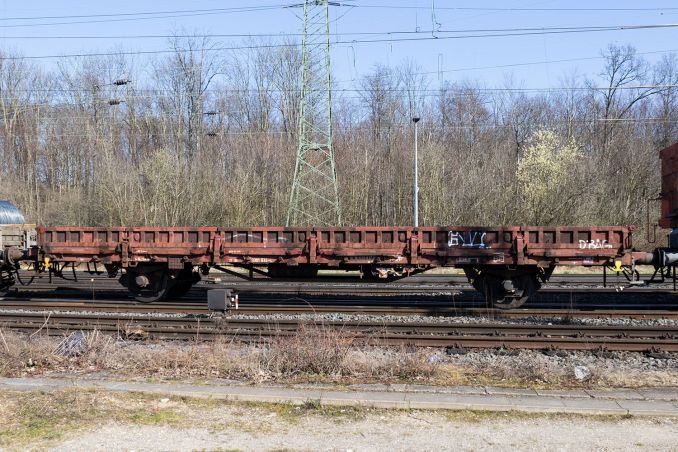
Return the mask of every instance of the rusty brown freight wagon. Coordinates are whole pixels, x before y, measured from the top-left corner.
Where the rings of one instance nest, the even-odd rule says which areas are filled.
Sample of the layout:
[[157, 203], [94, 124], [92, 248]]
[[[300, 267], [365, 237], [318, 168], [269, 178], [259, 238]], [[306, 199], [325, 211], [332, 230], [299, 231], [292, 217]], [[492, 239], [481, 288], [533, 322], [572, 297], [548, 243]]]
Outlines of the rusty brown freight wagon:
[[155, 301], [167, 296], [179, 297], [211, 269], [226, 271], [239, 267], [274, 278], [283, 277], [314, 278], [321, 269], [359, 270], [365, 276], [388, 280], [397, 279], [439, 267], [455, 267], [463, 269], [473, 286], [484, 294], [495, 306], [507, 308], [520, 306], [549, 278], [557, 265], [611, 266], [629, 266], [633, 264], [631, 226], [599, 227], [514, 227], [420, 227], [284, 228], [280, 227], [238, 228], [201, 227], [131, 228], [39, 227], [36, 259], [62, 273], [65, 267], [74, 264], [104, 267], [112, 277], [122, 274], [120, 280], [139, 301]]

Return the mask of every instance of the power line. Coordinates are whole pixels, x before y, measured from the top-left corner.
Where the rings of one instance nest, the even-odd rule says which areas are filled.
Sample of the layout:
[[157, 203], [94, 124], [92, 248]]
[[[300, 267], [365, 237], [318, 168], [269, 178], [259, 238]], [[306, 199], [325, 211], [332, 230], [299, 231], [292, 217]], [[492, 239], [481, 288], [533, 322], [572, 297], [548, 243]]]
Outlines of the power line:
[[[576, 8], [572, 7], [568, 8], [549, 8], [527, 7], [444, 7], [436, 6], [434, 10], [461, 11], [487, 11], [526, 12], [530, 11], [535, 12], [612, 12], [616, 11], [621, 12], [665, 11], [678, 11], [678, 7], [650, 7], [628, 8]], [[431, 6], [416, 6], [394, 5], [355, 5], [356, 7], [363, 8], [395, 9], [408, 10], [431, 10]]]
[[[588, 32], [613, 31], [622, 31], [648, 29], [677, 28], [678, 24], [656, 24], [654, 25], [631, 25], [592, 29], [576, 29], [497, 33], [484, 33], [448, 36], [434, 36], [398, 38], [392, 38], [334, 41], [331, 45], [345, 44], [352, 45], [364, 43], [405, 42], [416, 42], [458, 39], [504, 37], [553, 34], [579, 33]], [[143, 55], [183, 52], [222, 51], [233, 50], [245, 50], [271, 48], [298, 47], [293, 43], [282, 43], [278, 44], [266, 44], [224, 47], [213, 47], [193, 49], [176, 49], [109, 52], [81, 53], [76, 54], [11, 56], [0, 58], [6, 60], [39, 59], [73, 58], [104, 56]]]
[[239, 12], [246, 11], [258, 10], [277, 9], [289, 7], [289, 5], [275, 4], [277, 5], [266, 5], [243, 7], [221, 8], [178, 10], [145, 11], [139, 12], [115, 13], [90, 14], [74, 15], [33, 16], [11, 17], [6, 17], [0, 18], [0, 21], [27, 20], [67, 19], [70, 18], [91, 18], [110, 17], [133, 16], [140, 16], [166, 14], [202, 13], [206, 12], [219, 13]]
[[[447, 29], [425, 30], [401, 30], [333, 33], [333, 36], [385, 36], [408, 35], [429, 35], [434, 34], [487, 33], [541, 32], [559, 31], [564, 32], [586, 32], [660, 28], [675, 28], [678, 24], [641, 24], [639, 25], [617, 25], [538, 27], [516, 28]], [[220, 33], [198, 34], [163, 34], [141, 35], [51, 35], [37, 36], [33, 35], [11, 36], [3, 36], [2, 39], [123, 39], [148, 39], [171, 38], [221, 38], [276, 37], [302, 37], [303, 33], [287, 33], [282, 31], [275, 33], [248, 33], [226, 34]]]
[[[227, 9], [203, 10], [207, 12], [192, 12], [172, 14], [155, 13], [157, 15], [150, 15], [154, 13], [140, 13], [136, 14], [147, 14], [140, 17], [134, 17], [112, 18], [115, 16], [131, 16], [136, 15], [133, 13], [123, 13], [115, 15], [93, 15], [87, 16], [83, 15], [82, 17], [92, 17], [103, 16], [108, 17], [103, 19], [84, 20], [57, 22], [0, 25], [0, 28], [27, 28], [60, 25], [89, 24], [96, 23], [107, 23], [158, 19], [215, 15], [219, 15], [237, 13], [267, 11], [286, 8], [289, 6], [283, 5], [274, 5], [276, 6], [256, 7], [246, 7]], [[69, 17], [67, 16], [51, 16], [54, 17]], [[23, 19], [28, 21], [28, 18]], [[13, 19], [18, 20], [18, 18]]]
[[[573, 86], [571, 87], [520, 87], [516, 88], [506, 87], [483, 87], [435, 89], [389, 88], [372, 89], [368, 88], [336, 88], [331, 91], [335, 93], [367, 93], [375, 91], [393, 93], [407, 93], [412, 92], [416, 94], [429, 93], [439, 94], [443, 91], [456, 91], [465, 92], [469, 91], [482, 92], [546, 92], [569, 91], [597, 91], [606, 90], [610, 87], [582, 86]], [[177, 94], [187, 97], [203, 97], [207, 95], [224, 94], [254, 94], [297, 93], [301, 93], [301, 88], [280, 89], [282, 88], [252, 89], [225, 88], [227, 89], [210, 89], [200, 93], [182, 92]], [[118, 99], [145, 99], [161, 97], [171, 97], [172, 89], [154, 88], [135, 89], [133, 95], [120, 95]], [[91, 87], [81, 88], [53, 88], [17, 89], [12, 92], [70, 93], [91, 93]], [[615, 87], [618, 90], [668, 89], [678, 88], [678, 84], [643, 84], [641, 85], [631, 85]], [[100, 102], [107, 102], [106, 96], [100, 96]], [[146, 95], [140, 95], [135, 93], [151, 93]], [[170, 93], [164, 95], [161, 93]]]
[[[563, 59], [534, 61], [532, 62], [513, 63], [498, 65], [467, 67], [443, 70], [416, 72], [411, 75], [425, 75], [445, 73], [462, 72], [480, 70], [499, 69], [547, 64], [583, 61], [600, 60], [606, 58], [603, 56], [596, 56], [594, 57], [583, 57]], [[667, 49], [669, 50], [664, 50], [641, 52], [636, 52], [636, 55], [647, 55], [668, 54], [678, 52], [678, 49]], [[349, 83], [354, 81], [352, 80], [345, 80], [341, 81], [335, 81], [339, 83]]]
[[[0, 28], [24, 28], [48, 26], [99, 23], [105, 23], [185, 17], [266, 11], [293, 8], [299, 6], [295, 4], [277, 4], [275, 5], [267, 5], [244, 7], [177, 10], [136, 12], [128, 13], [118, 13], [75, 15], [36, 16], [14, 17], [0, 18], [0, 21], [30, 21], [57, 19], [93, 19], [91, 20], [84, 20], [38, 23], [1, 25]], [[637, 8], [493, 8], [471, 7], [442, 7], [436, 6], [435, 10], [448, 11], [486, 11], [525, 12], [529, 11], [554, 12], [611, 12], [678, 11], [677, 7]], [[361, 5], [337, 3], [333, 6], [355, 8], [368, 8], [414, 10], [429, 10], [431, 7], [415, 6], [387, 5]]]
[[[606, 58], [603, 56], [593, 56], [591, 57], [581, 57], [564, 59], [546, 60], [527, 62], [503, 64], [501, 65], [476, 66], [434, 71], [420, 71], [412, 73], [412, 75], [427, 75], [444, 73], [465, 72], [479, 70], [500, 69], [547, 64], [572, 62], [583, 61], [601, 60]], [[678, 52], [678, 49], [661, 50], [641, 52], [635, 52], [638, 56], [651, 55], [668, 54]], [[17, 92], [32, 91], [40, 92], [59, 91], [88, 91], [88, 88], [72, 89], [58, 88], [60, 89], [26, 90], [13, 90]], [[354, 83], [356, 80], [333, 80], [333, 83]], [[24, 73], [27, 71], [20, 71], [19, 72]], [[144, 91], [142, 90], [134, 90], [137, 91]]]
[[[219, 8], [188, 9], [176, 10], [162, 10], [112, 13], [60, 15], [28, 16], [2, 17], [0, 21], [19, 21], [65, 19], [108, 18], [165, 15], [169, 14], [220, 13], [232, 13], [292, 8], [302, 6], [298, 4], [270, 4], [265, 5]], [[649, 7], [627, 8], [575, 8], [571, 7], [565, 8], [506, 7], [448, 7], [436, 6], [435, 10], [470, 11], [552, 11], [558, 12], [569, 11], [583, 12], [588, 11], [627, 11], [631, 12], [648, 11], [678, 11], [678, 7]], [[431, 10], [431, 6], [389, 5], [372, 5], [340, 3], [336, 2], [333, 6], [338, 7], [381, 9], [401, 9], [410, 10], [414, 9]]]
[[[589, 120], [574, 120], [542, 121], [537, 125], [546, 126], [573, 125], [594, 126], [598, 122], [622, 122], [637, 123], [642, 126], [649, 126], [665, 124], [678, 124], [678, 120], [665, 118], [613, 118], [609, 119], [601, 118], [593, 118]], [[265, 131], [255, 130], [240, 131], [236, 130], [225, 130], [221, 127], [211, 132], [218, 136], [276, 136], [285, 140], [290, 131], [274, 130]], [[469, 123], [455, 122], [450, 122], [444, 124], [445, 130], [452, 129], [462, 130], [474, 128], [501, 129], [514, 127], [514, 125], [501, 122], [473, 122]], [[56, 133], [52, 128], [39, 133], [46, 138], [59, 138], [68, 137], [93, 138], [92, 133], [72, 133], [66, 132]], [[185, 133], [147, 131], [150, 137], [180, 138]], [[364, 127], [364, 123], [359, 122], [349, 129], [337, 129], [338, 134], [350, 133], [352, 134]], [[411, 123], [392, 123], [394, 129], [411, 130]], [[116, 129], [120, 135], [126, 135], [123, 129]]]

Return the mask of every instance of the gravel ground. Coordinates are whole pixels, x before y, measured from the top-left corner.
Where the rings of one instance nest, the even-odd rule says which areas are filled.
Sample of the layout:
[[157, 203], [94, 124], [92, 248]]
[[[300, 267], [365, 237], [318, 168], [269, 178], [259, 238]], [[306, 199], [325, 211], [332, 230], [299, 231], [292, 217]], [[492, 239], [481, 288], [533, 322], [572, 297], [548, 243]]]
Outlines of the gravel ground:
[[531, 325], [546, 325], [557, 324], [580, 325], [623, 326], [655, 326], [678, 327], [678, 320], [666, 319], [631, 319], [569, 318], [557, 317], [551, 318], [537, 317], [512, 318], [508, 319], [495, 317], [475, 316], [430, 316], [408, 315], [365, 315], [334, 313], [326, 314], [298, 314], [292, 315], [282, 314], [260, 315], [240, 315], [236, 314], [229, 317], [235, 319], [268, 319], [272, 321], [293, 320], [303, 320], [319, 322], [362, 322], [401, 323], [418, 322], [448, 324], [452, 325], [460, 323], [467, 324], [484, 324], [491, 323]]
[[454, 354], [444, 357], [437, 355], [429, 360], [439, 359], [461, 369], [472, 369], [480, 375], [490, 375], [497, 379], [530, 381], [537, 385], [558, 380], [563, 382], [574, 381], [574, 371], [576, 367], [585, 366], [590, 373], [588, 379], [605, 381], [609, 385], [620, 387], [629, 386], [678, 386], [678, 354], [672, 354], [652, 356], [640, 353], [622, 352], [589, 353], [585, 352], [553, 353], [544, 353], [537, 351], [504, 352], [493, 350], [480, 350], [462, 354]]
[[298, 418], [291, 418], [261, 409], [247, 410], [228, 408], [201, 413], [199, 418], [187, 421], [188, 427], [114, 424], [103, 425], [89, 431], [75, 433], [52, 449], [56, 451], [193, 450], [321, 450], [326, 451], [489, 450], [503, 451], [508, 449], [529, 451], [556, 450], [675, 450], [678, 443], [678, 426], [673, 420], [658, 420], [634, 419], [609, 421], [583, 418], [534, 417], [513, 419], [510, 414], [503, 418], [465, 419], [463, 415], [425, 412], [404, 412], [367, 414], [363, 419], [350, 419], [311, 414]]
[[[447, 324], [483, 324], [492, 323], [530, 325], [556, 325], [560, 324], [575, 325], [592, 325], [607, 326], [654, 327], [658, 326], [678, 328], [678, 320], [668, 319], [583, 318], [547, 317], [500, 318], [487, 316], [431, 316], [409, 315], [370, 315], [335, 313], [311, 314], [280, 314], [258, 315], [242, 315], [235, 313], [225, 316], [226, 319], [241, 320], [256, 320], [283, 321], [298, 320], [318, 322], [355, 322], [404, 323], [417, 322]], [[65, 315], [69, 314], [88, 315], [95, 317], [116, 316], [114, 317], [141, 319], [146, 318], [179, 317], [194, 318], [210, 318], [209, 314], [130, 313], [118, 312], [72, 311], [46, 311], [40, 311], [46, 315], [51, 314]], [[35, 313], [35, 310], [12, 309], [0, 309], [1, 312], [16, 314]]]

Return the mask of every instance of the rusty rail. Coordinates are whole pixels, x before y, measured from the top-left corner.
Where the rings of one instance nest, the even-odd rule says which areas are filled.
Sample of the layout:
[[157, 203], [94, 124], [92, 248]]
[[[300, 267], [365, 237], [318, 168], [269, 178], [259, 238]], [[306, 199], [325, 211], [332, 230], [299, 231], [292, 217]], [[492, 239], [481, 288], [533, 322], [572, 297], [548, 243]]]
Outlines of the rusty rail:
[[223, 337], [230, 341], [255, 342], [266, 342], [276, 338], [294, 335], [301, 329], [331, 329], [351, 337], [356, 341], [374, 345], [409, 345], [431, 347], [533, 349], [630, 351], [643, 352], [678, 352], [678, 327], [629, 327], [573, 325], [531, 325], [494, 323], [485, 324], [403, 323], [371, 322], [309, 322], [297, 320], [279, 320], [274, 322], [265, 320], [191, 317], [137, 317], [126, 315], [114, 315], [100, 316], [77, 314], [12, 313], [0, 312], [0, 327], [29, 332], [40, 330], [42, 334], [61, 335], [74, 331], [96, 330], [115, 334], [124, 338], [146, 338], [162, 340], [215, 340]]
[[[282, 304], [273, 302], [265, 303], [242, 303], [237, 311], [233, 310], [232, 314], [251, 315], [283, 314], [287, 315], [340, 313], [345, 314], [383, 316], [387, 315], [446, 316], [479, 316], [493, 318], [525, 318], [529, 317], [558, 318], [642, 319], [644, 320], [657, 319], [678, 320], [678, 310], [654, 309], [643, 310], [617, 309], [536, 308], [525, 308], [513, 310], [502, 310], [485, 307], [472, 307], [426, 304], [417, 306], [404, 304], [399, 306], [383, 305], [365, 303], [361, 304], [354, 303], [325, 305], [321, 304]], [[76, 299], [38, 299], [33, 298], [25, 300], [0, 301], [0, 309], [43, 312], [50, 311], [128, 313], [133, 314], [210, 314], [205, 304], [185, 303], [157, 303], [150, 305], [140, 304], [126, 300], [85, 301]]]

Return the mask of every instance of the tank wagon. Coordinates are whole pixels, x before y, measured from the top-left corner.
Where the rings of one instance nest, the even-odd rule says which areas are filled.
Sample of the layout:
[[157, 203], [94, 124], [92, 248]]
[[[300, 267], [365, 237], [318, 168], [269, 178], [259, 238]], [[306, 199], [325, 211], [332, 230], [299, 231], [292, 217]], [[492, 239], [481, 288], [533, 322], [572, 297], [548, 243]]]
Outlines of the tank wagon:
[[473, 287], [484, 294], [488, 302], [499, 308], [515, 308], [526, 302], [550, 277], [557, 266], [597, 266], [624, 274], [631, 283], [640, 283], [635, 265], [652, 265], [662, 278], [678, 265], [678, 143], [660, 152], [662, 167], [662, 215], [659, 226], [672, 229], [667, 247], [657, 248], [651, 253], [634, 250], [632, 240], [635, 226], [594, 226], [418, 227], [394, 227], [294, 228], [272, 227], [234, 228], [210, 227], [33, 227], [22, 225], [0, 225], [0, 289], [6, 289], [15, 283], [20, 262], [27, 264], [36, 271], [63, 277], [65, 272], [78, 266], [92, 272], [104, 272], [120, 281], [139, 302], [152, 302], [167, 297], [180, 297], [212, 269], [251, 279], [255, 273], [273, 278], [313, 279], [322, 269], [357, 270], [364, 276], [389, 281], [440, 267], [462, 268]]

